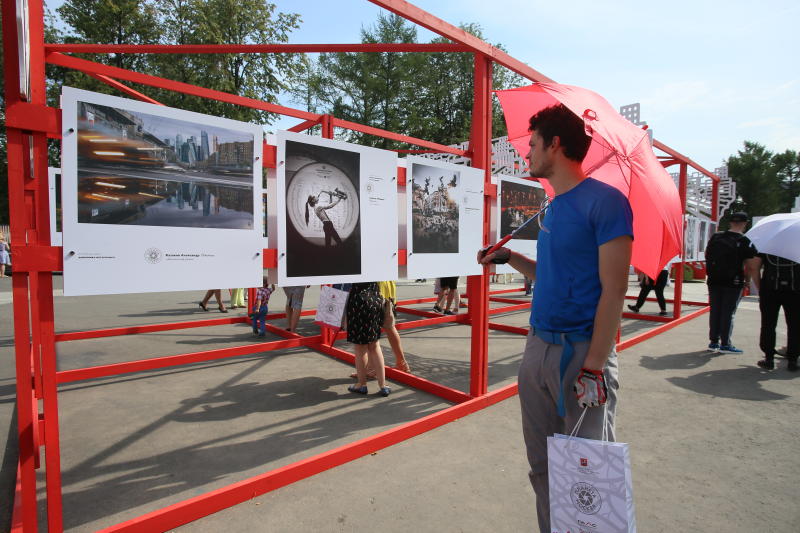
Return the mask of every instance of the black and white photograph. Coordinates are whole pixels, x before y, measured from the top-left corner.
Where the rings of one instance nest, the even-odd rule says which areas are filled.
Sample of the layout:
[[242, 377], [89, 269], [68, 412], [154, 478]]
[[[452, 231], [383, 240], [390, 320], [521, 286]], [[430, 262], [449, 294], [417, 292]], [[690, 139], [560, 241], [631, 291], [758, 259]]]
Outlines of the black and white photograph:
[[459, 189], [460, 172], [438, 167], [415, 163], [411, 167], [412, 221], [412, 244], [411, 248], [413, 253], [459, 253], [459, 200], [456, 193]]
[[215, 126], [93, 103], [78, 101], [77, 112], [78, 223], [232, 229], [254, 229], [253, 182], [254, 135]]
[[[504, 179], [501, 186], [500, 197], [500, 236], [503, 237], [515, 231], [539, 211], [544, 203], [546, 196], [544, 190], [540, 187], [512, 182]], [[515, 239], [530, 240], [537, 240], [540, 228], [538, 222], [533, 222], [515, 235]]]
[[285, 156], [286, 204], [286, 276], [297, 277], [333, 275], [355, 275], [361, 272], [360, 168], [361, 155], [357, 152], [291, 141], [286, 141]]

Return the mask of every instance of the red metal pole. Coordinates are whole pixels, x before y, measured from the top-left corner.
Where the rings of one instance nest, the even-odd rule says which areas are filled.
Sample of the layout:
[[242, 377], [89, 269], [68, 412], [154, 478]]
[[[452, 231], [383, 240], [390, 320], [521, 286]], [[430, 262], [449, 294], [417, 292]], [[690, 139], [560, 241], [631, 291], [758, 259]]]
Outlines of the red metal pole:
[[680, 164], [679, 179], [679, 194], [681, 203], [682, 223], [681, 243], [678, 267], [676, 270], [675, 282], [673, 319], [680, 318], [681, 312], [682, 289], [684, 277], [684, 257], [685, 253], [684, 244], [684, 240], [686, 229], [685, 215], [686, 210], [687, 180], [687, 163], [683, 162]]
[[[469, 316], [471, 324], [471, 354], [470, 395], [474, 397], [485, 395], [488, 390], [488, 321], [489, 299], [488, 268], [484, 267], [482, 274], [467, 277], [467, 295], [469, 303]], [[484, 190], [488, 190], [491, 180], [491, 114], [492, 62], [482, 55], [474, 54], [474, 97], [470, 149], [472, 153], [472, 166], [484, 169]], [[490, 222], [491, 196], [484, 195], [484, 214], [482, 230], [482, 242], [488, 242], [490, 235]]]

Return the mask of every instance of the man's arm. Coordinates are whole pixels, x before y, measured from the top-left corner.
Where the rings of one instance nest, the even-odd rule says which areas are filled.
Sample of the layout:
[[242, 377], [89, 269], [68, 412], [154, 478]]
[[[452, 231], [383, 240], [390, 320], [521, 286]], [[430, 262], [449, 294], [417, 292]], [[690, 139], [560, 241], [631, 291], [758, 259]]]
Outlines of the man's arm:
[[532, 280], [535, 279], [536, 267], [536, 261], [530, 259], [516, 252], [509, 250], [506, 248], [501, 248], [497, 251], [482, 257], [482, 251], [478, 250], [477, 261], [481, 264], [490, 264], [501, 250], [508, 250], [510, 255], [509, 257], [508, 264], [521, 273]]
[[746, 277], [748, 277], [752, 280], [757, 291], [760, 293], [761, 269], [762, 264], [762, 260], [760, 257], [756, 256], [745, 261], [745, 269], [747, 273]]
[[589, 349], [583, 367], [593, 370], [602, 371], [609, 354], [615, 343], [616, 335], [628, 286], [628, 271], [630, 263], [632, 246], [632, 239], [628, 236], [620, 236], [601, 245], [598, 252], [599, 258], [599, 274], [601, 285], [601, 294], [595, 315], [593, 333]]

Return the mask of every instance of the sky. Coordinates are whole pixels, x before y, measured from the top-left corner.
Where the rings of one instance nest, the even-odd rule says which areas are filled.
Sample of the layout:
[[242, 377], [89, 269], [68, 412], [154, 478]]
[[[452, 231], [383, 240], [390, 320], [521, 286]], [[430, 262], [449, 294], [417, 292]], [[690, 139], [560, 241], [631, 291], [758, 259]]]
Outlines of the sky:
[[[757, 141], [773, 151], [800, 150], [800, 32], [795, 31], [800, 15], [800, 2], [789, 0], [742, 1], [678, 0], [668, 2], [573, 0], [562, 2], [530, 0], [416, 0], [411, 3], [452, 24], [475, 22], [481, 25], [487, 42], [502, 44], [512, 56], [558, 82], [585, 87], [600, 93], [615, 107], [637, 102], [641, 103], [641, 117], [653, 131], [655, 138], [712, 171], [743, 147], [744, 140]], [[273, 0], [279, 11], [300, 13], [304, 22], [290, 37], [291, 43], [359, 43], [361, 28], [372, 25], [384, 10], [366, 0]], [[419, 41], [426, 41], [435, 36], [420, 27]], [[278, 122], [277, 127], [287, 127], [296, 123], [296, 119]], [[297, 108], [288, 98], [283, 103]]]
[[[411, 3], [454, 25], [462, 23], [480, 23], [487, 41], [504, 45], [510, 55], [560, 83], [586, 87], [603, 95], [615, 107], [640, 102], [642, 119], [653, 130], [655, 138], [712, 171], [741, 149], [745, 140], [759, 142], [772, 151], [800, 150], [800, 32], [795, 31], [800, 15], [800, 3], [795, 0], [725, 0], [674, 0], [670, 2], [573, 0], [565, 2], [534, 0], [415, 0]], [[272, 0], [278, 11], [300, 13], [303, 23], [290, 35], [290, 43], [358, 43], [362, 27], [370, 27], [384, 10], [367, 0]], [[285, 128], [297, 123], [296, 119], [283, 119], [268, 129]], [[420, 26], [419, 41], [426, 42], [435, 36]], [[279, 102], [290, 107], [301, 107], [286, 96]], [[52, 0], [47, 4], [52, 10], [63, 2]]]

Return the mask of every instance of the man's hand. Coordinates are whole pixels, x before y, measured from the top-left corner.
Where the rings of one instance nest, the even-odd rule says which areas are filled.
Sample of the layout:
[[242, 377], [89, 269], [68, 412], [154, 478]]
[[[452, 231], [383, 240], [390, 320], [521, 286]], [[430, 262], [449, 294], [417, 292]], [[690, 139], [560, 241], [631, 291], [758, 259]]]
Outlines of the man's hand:
[[604, 378], [603, 372], [584, 368], [582, 368], [576, 380], [573, 388], [577, 397], [578, 404], [581, 408], [590, 407], [598, 407], [606, 404], [607, 394], [607, 387]]
[[502, 247], [492, 253], [487, 255], [487, 253], [492, 246], [490, 245], [478, 251], [477, 262], [480, 264], [486, 264], [490, 263], [499, 264], [507, 264], [511, 257], [511, 252], [508, 248]]

